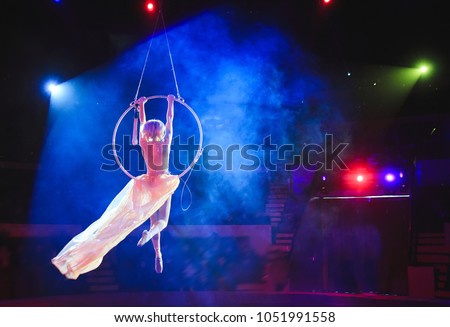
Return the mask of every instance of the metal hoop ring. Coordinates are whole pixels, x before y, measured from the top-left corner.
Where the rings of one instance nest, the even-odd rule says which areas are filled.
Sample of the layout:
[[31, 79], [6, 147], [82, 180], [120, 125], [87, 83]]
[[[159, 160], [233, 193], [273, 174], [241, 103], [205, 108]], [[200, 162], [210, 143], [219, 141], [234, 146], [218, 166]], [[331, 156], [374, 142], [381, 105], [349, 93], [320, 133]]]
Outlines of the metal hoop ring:
[[[187, 168], [180, 174], [177, 176], [180, 178], [186, 174], [196, 163], [200, 157], [202, 153], [203, 133], [202, 126], [200, 120], [194, 110], [181, 98], [175, 98], [174, 100], [183, 106], [188, 109], [195, 119], [197, 123], [199, 131], [199, 145], [196, 156]], [[123, 113], [118, 120], [114, 129], [112, 139], [112, 146], [113, 154], [117, 163], [122, 171], [129, 177], [136, 180], [136, 177], [131, 174], [124, 168], [119, 159], [117, 155], [116, 146], [116, 135], [119, 127], [123, 119], [130, 110], [134, 108], [131, 104]], [[147, 101], [155, 99], [167, 99], [167, 96], [159, 95], [154, 96], [146, 97]]]

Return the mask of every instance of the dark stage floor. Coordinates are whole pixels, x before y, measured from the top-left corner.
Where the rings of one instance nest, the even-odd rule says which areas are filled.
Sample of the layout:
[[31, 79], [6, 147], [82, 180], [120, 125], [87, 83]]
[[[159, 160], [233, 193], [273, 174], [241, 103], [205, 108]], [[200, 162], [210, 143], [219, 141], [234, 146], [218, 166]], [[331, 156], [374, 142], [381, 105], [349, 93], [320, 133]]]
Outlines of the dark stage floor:
[[420, 299], [403, 296], [368, 294], [315, 293], [289, 292], [290, 293], [271, 292], [190, 292], [161, 292], [105, 293], [82, 295], [58, 296], [0, 301], [0, 306], [9, 307], [127, 307], [247, 307], [446, 307], [450, 306], [450, 299]]

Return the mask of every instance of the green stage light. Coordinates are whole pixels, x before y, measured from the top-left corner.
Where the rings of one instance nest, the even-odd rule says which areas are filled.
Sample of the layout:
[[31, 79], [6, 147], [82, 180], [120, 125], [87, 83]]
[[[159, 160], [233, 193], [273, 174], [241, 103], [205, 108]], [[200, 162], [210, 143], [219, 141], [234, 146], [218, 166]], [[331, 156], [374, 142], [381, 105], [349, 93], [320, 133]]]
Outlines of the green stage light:
[[424, 74], [428, 72], [429, 70], [428, 66], [425, 65], [421, 65], [419, 69], [422, 74]]
[[432, 68], [430, 64], [426, 62], [420, 62], [417, 67], [419, 68], [417, 68], [421, 75], [429, 74]]

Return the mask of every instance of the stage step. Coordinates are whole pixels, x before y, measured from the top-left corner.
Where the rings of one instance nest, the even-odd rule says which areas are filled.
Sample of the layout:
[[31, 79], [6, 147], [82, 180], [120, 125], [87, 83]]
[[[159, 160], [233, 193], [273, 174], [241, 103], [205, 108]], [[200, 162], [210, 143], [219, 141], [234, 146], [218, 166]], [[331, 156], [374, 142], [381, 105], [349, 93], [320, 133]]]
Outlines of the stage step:
[[267, 259], [270, 261], [277, 260], [281, 258], [286, 258], [289, 256], [290, 250], [290, 246], [288, 246], [281, 244], [275, 244], [273, 245], [272, 245], [267, 255]]
[[278, 233], [277, 235], [276, 233], [276, 238], [275, 243], [279, 245], [284, 245], [289, 246], [290, 250], [292, 247], [294, 234], [292, 233]]
[[445, 254], [449, 255], [450, 253], [450, 246], [444, 245], [418, 245], [417, 248], [417, 252], [422, 253], [432, 253]]
[[283, 260], [287, 260], [288, 257], [292, 248], [294, 234], [295, 234], [294, 224], [292, 224], [292, 216], [287, 211], [287, 207], [289, 199], [289, 186], [286, 184], [281, 184], [275, 183], [270, 186], [270, 192], [265, 206], [266, 214], [269, 216], [272, 228], [272, 242], [273, 244], [268, 254], [268, 260], [271, 261]]
[[419, 233], [417, 237], [417, 244], [420, 245], [445, 245], [445, 234], [443, 233]]
[[450, 299], [450, 291], [446, 290], [437, 290], [435, 294], [435, 295], [437, 298], [441, 298]]
[[419, 265], [424, 266], [429, 266], [433, 267], [435, 275], [435, 296], [439, 298], [450, 298], [450, 278], [449, 274], [450, 260], [450, 246], [446, 244], [444, 233], [420, 233], [417, 235], [416, 254], [416, 260]]
[[418, 254], [417, 257], [417, 262], [420, 264], [450, 264], [450, 255], [430, 254]]
[[283, 216], [283, 212], [281, 211], [276, 211], [278, 212], [273, 212], [269, 213], [269, 216], [274, 217], [279, 217]]

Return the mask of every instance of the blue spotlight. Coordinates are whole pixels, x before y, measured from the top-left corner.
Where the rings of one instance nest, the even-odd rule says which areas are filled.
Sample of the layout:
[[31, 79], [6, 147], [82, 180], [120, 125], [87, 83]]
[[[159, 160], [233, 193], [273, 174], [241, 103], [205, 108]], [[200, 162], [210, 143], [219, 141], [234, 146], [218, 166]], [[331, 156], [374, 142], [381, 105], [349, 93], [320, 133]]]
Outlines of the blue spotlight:
[[59, 92], [60, 88], [60, 87], [56, 82], [52, 81], [46, 83], [46, 90], [53, 95]]

